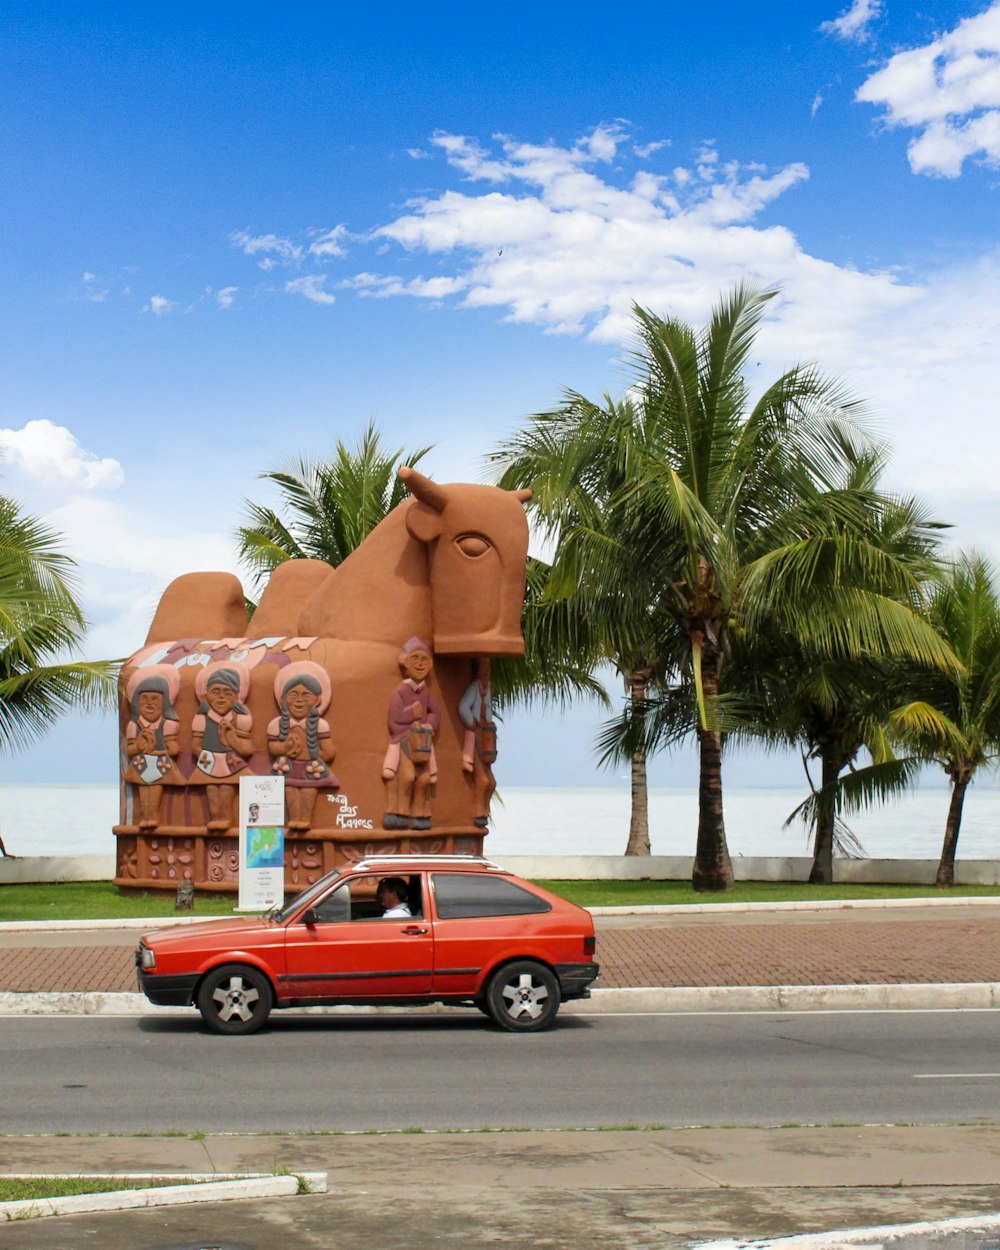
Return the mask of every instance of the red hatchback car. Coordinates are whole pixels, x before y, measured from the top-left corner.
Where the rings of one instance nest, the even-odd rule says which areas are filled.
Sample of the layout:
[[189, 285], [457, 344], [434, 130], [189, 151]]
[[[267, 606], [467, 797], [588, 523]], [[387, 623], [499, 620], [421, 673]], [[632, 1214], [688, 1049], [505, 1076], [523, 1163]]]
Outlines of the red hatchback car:
[[155, 1005], [196, 1005], [210, 1030], [228, 1034], [253, 1033], [264, 1025], [272, 1009], [332, 1004], [421, 1005], [434, 1002], [476, 1006], [507, 1031], [538, 1031], [552, 1025], [561, 1001], [587, 997], [598, 972], [592, 916], [585, 910], [482, 859], [468, 856], [373, 856], [323, 878], [283, 907], [264, 915], [175, 926], [143, 935], [135, 956], [140, 988]]

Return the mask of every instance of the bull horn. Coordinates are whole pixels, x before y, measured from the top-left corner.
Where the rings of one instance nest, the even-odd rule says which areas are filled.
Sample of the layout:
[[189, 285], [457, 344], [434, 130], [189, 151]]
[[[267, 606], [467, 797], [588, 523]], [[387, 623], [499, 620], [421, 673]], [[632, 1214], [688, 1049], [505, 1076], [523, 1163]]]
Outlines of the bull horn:
[[412, 495], [438, 513], [443, 512], [447, 502], [447, 494], [443, 487], [423, 475], [410, 466], [401, 466], [398, 471], [398, 476]]
[[517, 499], [522, 503], [526, 503], [533, 498], [533, 493], [531, 489], [524, 488], [516, 490], [514, 493]]

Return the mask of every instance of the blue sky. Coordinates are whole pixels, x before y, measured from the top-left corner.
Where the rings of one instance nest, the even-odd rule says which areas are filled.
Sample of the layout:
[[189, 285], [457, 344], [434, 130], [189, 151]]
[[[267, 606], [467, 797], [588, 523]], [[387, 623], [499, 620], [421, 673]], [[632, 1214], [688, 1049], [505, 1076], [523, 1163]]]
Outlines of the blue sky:
[[[700, 322], [723, 287], [744, 276], [784, 288], [760, 341], [761, 378], [812, 358], [871, 402], [872, 420], [893, 445], [892, 485], [923, 496], [960, 542], [998, 553], [1000, 338], [1000, 3], [884, 0], [478, 4], [440, 2], [356, 4], [0, 4], [0, 249], [0, 435], [3, 487], [59, 528], [78, 563], [93, 655], [121, 655], [140, 645], [160, 589], [180, 571], [236, 567], [232, 539], [244, 497], [267, 498], [256, 473], [353, 441], [372, 417], [390, 446], [436, 444], [424, 465], [441, 480], [481, 479], [483, 455], [531, 413], [553, 406], [566, 386], [591, 394], [622, 389], [632, 301]], [[583, 710], [563, 724], [526, 717], [523, 740], [560, 734], [575, 744], [560, 775], [539, 772], [537, 748], [508, 754], [507, 783], [594, 781], [586, 747], [598, 716]], [[114, 730], [74, 747], [69, 726], [52, 737], [66, 779], [95, 768], [113, 778]], [[7, 777], [51, 776], [50, 750], [2, 767]], [[667, 785], [685, 765], [664, 761], [656, 779]]]

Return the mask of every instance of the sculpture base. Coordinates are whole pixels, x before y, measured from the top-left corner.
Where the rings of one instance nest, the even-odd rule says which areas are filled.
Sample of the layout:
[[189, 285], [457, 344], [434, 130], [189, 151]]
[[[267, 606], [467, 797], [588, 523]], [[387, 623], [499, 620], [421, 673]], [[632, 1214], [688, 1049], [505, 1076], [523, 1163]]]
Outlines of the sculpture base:
[[[150, 831], [119, 825], [113, 829], [117, 842], [117, 871], [113, 883], [122, 893], [175, 893], [180, 881], [191, 881], [198, 892], [236, 895], [239, 887], [239, 843], [236, 829], [221, 833], [202, 827], [163, 826]], [[482, 854], [485, 830], [472, 826], [444, 826], [426, 831], [368, 830], [285, 833], [285, 892], [290, 895], [303, 890], [329, 872], [374, 854]]]

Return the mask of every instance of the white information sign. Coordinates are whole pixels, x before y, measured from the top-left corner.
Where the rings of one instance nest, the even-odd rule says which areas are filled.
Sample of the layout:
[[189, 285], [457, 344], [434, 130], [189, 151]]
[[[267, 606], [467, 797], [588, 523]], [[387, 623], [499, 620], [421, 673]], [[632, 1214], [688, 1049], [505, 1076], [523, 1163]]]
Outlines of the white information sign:
[[239, 816], [240, 826], [239, 849], [239, 910], [263, 911], [284, 902], [284, 778], [276, 776], [242, 776], [239, 782]]

